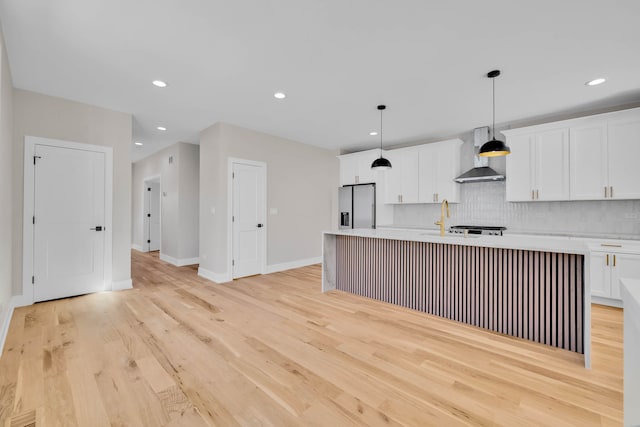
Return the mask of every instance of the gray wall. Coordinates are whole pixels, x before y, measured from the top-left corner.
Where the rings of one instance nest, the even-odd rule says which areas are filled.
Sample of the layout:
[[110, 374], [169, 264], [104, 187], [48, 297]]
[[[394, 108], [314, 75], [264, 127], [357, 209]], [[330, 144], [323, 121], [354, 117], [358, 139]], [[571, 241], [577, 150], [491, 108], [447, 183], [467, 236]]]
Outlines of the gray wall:
[[[161, 253], [179, 260], [197, 258], [199, 253], [199, 146], [180, 142], [164, 149], [157, 153], [133, 164], [132, 169], [132, 244], [144, 248], [143, 212], [144, 208], [144, 180], [156, 176], [160, 176], [162, 193], [161, 198], [162, 222], [161, 241]], [[173, 162], [169, 164], [169, 157], [173, 157]]]
[[267, 212], [271, 208], [278, 208], [278, 214], [267, 216], [267, 266], [318, 257], [321, 253], [321, 243], [322, 231], [336, 226], [337, 196], [339, 165], [335, 152], [223, 123], [218, 123], [202, 131], [200, 139], [200, 247], [201, 267], [218, 274], [227, 274], [227, 165], [229, 157], [265, 162], [267, 166]]
[[130, 248], [131, 244], [131, 169], [132, 119], [131, 115], [59, 98], [22, 90], [15, 89], [13, 95], [14, 108], [13, 135], [13, 201], [14, 205], [13, 226], [13, 262], [14, 294], [20, 294], [22, 290], [22, 242], [24, 137], [35, 136], [112, 147], [113, 153], [113, 282], [130, 280], [131, 276]]
[[200, 175], [199, 170], [200, 154], [198, 145], [183, 143], [179, 143], [179, 201], [178, 205], [179, 211], [180, 236], [179, 243], [179, 259], [199, 258], [199, 185]]
[[12, 139], [13, 127], [13, 93], [12, 80], [1, 30], [0, 27], [0, 207], [0, 329], [3, 325], [13, 288], [12, 267], [13, 258], [12, 247], [12, 217], [14, 206], [12, 193], [13, 189], [12, 164], [13, 143]]
[[[460, 203], [451, 205], [451, 218], [445, 222], [449, 225], [497, 225], [506, 226], [510, 231], [519, 232], [552, 233], [566, 233], [597, 237], [640, 239], [640, 200], [624, 201], [582, 201], [515, 203], [506, 202], [505, 182], [488, 182], [485, 183], [461, 184]], [[399, 205], [394, 207], [394, 224], [398, 226], [416, 226], [430, 228], [438, 228], [433, 224], [440, 216], [440, 205]], [[458, 136], [466, 142], [462, 147], [462, 170], [466, 171], [473, 166], [473, 141], [472, 132]], [[490, 166], [505, 174], [506, 158], [490, 158]]]

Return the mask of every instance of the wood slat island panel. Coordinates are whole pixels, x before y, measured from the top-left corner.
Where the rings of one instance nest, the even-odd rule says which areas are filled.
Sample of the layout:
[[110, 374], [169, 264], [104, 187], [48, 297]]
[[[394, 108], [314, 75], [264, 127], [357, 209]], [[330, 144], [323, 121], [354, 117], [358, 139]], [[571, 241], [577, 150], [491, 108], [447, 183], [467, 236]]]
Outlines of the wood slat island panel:
[[526, 250], [360, 237], [337, 235], [335, 244], [336, 256], [336, 289], [417, 310], [483, 328], [584, 354], [584, 255]]

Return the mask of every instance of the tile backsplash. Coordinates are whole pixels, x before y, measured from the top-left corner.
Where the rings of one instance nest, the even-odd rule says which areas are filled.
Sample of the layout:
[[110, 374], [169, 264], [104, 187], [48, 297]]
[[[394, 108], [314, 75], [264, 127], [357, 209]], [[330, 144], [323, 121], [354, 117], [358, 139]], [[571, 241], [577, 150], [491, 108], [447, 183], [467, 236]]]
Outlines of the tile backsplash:
[[[505, 182], [461, 183], [460, 192], [461, 203], [450, 204], [451, 218], [446, 220], [447, 225], [487, 225], [506, 226], [511, 232], [524, 232], [558, 234], [564, 233], [594, 237], [631, 239], [640, 239], [640, 200], [608, 201], [523, 202], [505, 202], [506, 189]], [[394, 225], [416, 227], [437, 228], [433, 223], [440, 218], [440, 204], [416, 204], [414, 205], [395, 205], [394, 210]]]

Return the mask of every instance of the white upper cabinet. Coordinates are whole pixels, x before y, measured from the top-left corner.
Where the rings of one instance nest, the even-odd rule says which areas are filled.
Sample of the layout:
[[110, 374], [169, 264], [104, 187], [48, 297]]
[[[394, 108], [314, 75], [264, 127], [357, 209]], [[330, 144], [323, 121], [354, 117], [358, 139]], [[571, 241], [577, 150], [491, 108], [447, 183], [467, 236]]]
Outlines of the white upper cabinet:
[[537, 134], [535, 140], [535, 198], [540, 201], [569, 200], [569, 133], [567, 129], [558, 129], [544, 132]]
[[535, 190], [533, 161], [534, 157], [533, 153], [535, 136], [532, 134], [523, 134], [509, 137], [507, 141], [512, 153], [507, 156], [506, 169], [506, 200], [511, 201], [530, 201], [535, 199]]
[[594, 124], [583, 126], [573, 127], [570, 132], [570, 172], [571, 200], [595, 200], [604, 198], [608, 195], [607, 158], [607, 128], [605, 124]]
[[507, 201], [581, 200], [640, 199], [640, 167], [636, 164], [640, 154], [640, 109], [627, 110], [512, 130], [503, 131], [513, 152], [507, 157]]
[[338, 156], [339, 157], [340, 163], [340, 186], [344, 185], [368, 183], [372, 183], [377, 182], [378, 172], [371, 169], [371, 163], [380, 156], [380, 150], [375, 149]]
[[609, 198], [614, 199], [640, 199], [640, 117], [636, 117], [635, 119], [622, 121], [610, 122], [608, 125], [608, 171], [610, 192], [609, 193]]
[[459, 202], [459, 185], [453, 181], [460, 173], [460, 148], [464, 141], [458, 139], [450, 140], [410, 147], [384, 151], [383, 155], [390, 160], [393, 167], [389, 170], [378, 172], [371, 170], [370, 165], [380, 154], [379, 150], [371, 150], [339, 156], [340, 162], [340, 185], [358, 184], [363, 183], [376, 182], [378, 190], [378, 200], [388, 204], [427, 203], [439, 203], [446, 198], [451, 203]]
[[436, 143], [428, 144], [421, 146], [419, 153], [419, 203], [439, 203], [446, 199], [448, 201], [454, 203], [459, 201], [459, 185], [454, 180], [460, 173], [460, 146], [464, 143], [460, 140], [449, 140]]
[[515, 135], [507, 140], [512, 152], [507, 158], [506, 200], [511, 201], [540, 201], [569, 200], [569, 141], [567, 129], [554, 129], [543, 132]]
[[392, 169], [386, 171], [386, 189], [385, 202], [390, 204], [409, 203], [418, 203], [419, 185], [419, 174], [418, 169], [419, 165], [418, 150], [415, 146], [409, 148], [390, 150], [385, 154], [392, 164]]

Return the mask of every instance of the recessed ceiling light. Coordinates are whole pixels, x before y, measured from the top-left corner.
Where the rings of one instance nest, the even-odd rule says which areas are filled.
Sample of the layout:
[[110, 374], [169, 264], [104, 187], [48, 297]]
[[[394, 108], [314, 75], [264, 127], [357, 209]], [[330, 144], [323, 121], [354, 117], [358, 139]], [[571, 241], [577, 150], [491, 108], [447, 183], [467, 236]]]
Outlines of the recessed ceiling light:
[[278, 99], [282, 99], [286, 98], [286, 94], [285, 94], [281, 92], [276, 92], [274, 95], [274, 97]]
[[373, 136], [377, 136], [378, 134], [378, 132], [374, 131], [368, 133], [370, 134], [368, 135]]
[[168, 130], [165, 128], [167, 127], [160, 126], [159, 127], [158, 125], [157, 130], [164, 131]]
[[133, 143], [137, 146], [141, 146], [144, 144], [141, 142], [135, 142]]
[[607, 80], [604, 78], [597, 78], [586, 83], [586, 85], [591, 86], [595, 86], [603, 83]]
[[161, 88], [167, 87], [167, 83], [163, 81], [159, 80], [155, 80], [151, 83], [154, 85]]

